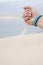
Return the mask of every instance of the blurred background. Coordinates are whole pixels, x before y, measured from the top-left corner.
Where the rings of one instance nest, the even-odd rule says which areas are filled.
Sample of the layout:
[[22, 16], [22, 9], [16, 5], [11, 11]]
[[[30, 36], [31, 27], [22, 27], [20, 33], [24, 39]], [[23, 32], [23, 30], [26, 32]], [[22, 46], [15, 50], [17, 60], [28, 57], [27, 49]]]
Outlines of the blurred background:
[[[25, 24], [25, 23], [22, 17], [21, 17], [23, 13], [23, 7], [26, 6], [32, 6], [36, 8], [40, 14], [43, 14], [43, 0], [0, 0], [0, 38], [5, 37], [11, 36], [20, 35], [23, 31], [23, 30], [27, 24]], [[39, 33], [43, 33], [43, 29], [42, 29], [38, 27], [32, 26], [28, 26], [27, 30], [26, 30], [25, 34], [32, 34]], [[14, 18], [15, 19], [12, 18], [7, 18], [9, 19], [5, 18], [7, 19], [2, 18], [7, 16], [13, 16]]]

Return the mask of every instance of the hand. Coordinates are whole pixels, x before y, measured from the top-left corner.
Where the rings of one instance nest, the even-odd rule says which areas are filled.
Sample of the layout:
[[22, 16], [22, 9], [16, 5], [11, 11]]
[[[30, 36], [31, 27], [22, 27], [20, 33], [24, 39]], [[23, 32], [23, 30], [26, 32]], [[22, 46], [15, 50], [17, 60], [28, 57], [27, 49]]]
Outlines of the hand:
[[27, 23], [31, 25], [33, 25], [33, 21], [34, 19], [38, 14], [37, 10], [35, 8], [28, 6], [23, 8], [25, 9], [24, 10], [23, 17], [26, 23]]

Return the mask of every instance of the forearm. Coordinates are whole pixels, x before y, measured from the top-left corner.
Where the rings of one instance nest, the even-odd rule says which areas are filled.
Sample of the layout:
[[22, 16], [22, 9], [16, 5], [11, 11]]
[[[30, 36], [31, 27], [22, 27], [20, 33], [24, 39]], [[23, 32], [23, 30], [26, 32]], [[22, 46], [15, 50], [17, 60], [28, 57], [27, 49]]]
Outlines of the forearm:
[[42, 18], [41, 16], [39, 20], [38, 20], [36, 25], [39, 27], [43, 29], [43, 15]]
[[[41, 28], [43, 29], [43, 15], [42, 18], [41, 16], [39, 20], [38, 20], [36, 25]], [[33, 21], [34, 23], [34, 18], [32, 18], [32, 19], [27, 21], [27, 24], [34, 25]]]

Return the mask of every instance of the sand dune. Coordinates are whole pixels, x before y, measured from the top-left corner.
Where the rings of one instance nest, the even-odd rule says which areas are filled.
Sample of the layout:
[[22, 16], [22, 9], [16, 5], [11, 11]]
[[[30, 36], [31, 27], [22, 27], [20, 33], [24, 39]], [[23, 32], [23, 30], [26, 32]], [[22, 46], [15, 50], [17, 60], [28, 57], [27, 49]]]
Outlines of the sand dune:
[[40, 34], [36, 34], [24, 35], [16, 36], [4, 38], [0, 38], [0, 65], [43, 65], [43, 33], [38, 33]]

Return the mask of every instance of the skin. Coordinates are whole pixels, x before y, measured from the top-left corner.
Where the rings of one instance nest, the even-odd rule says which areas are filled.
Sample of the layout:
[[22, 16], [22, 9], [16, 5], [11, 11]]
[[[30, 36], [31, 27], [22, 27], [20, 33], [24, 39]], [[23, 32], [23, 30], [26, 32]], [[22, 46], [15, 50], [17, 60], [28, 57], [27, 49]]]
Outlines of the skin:
[[[33, 22], [35, 18], [38, 14], [37, 10], [34, 8], [29, 6], [25, 6], [27, 7], [24, 7], [24, 11], [23, 16], [25, 23], [30, 24], [28, 25], [33, 25]], [[41, 17], [40, 18], [37, 23], [37, 26], [40, 26], [38, 27], [43, 28], [43, 16]]]

